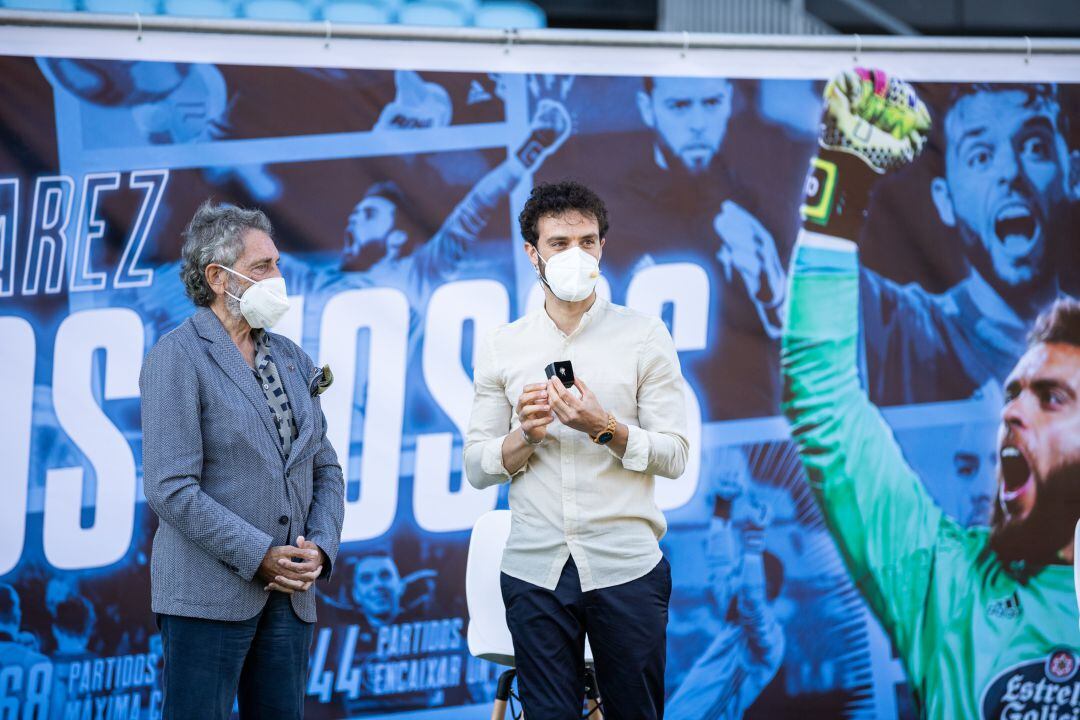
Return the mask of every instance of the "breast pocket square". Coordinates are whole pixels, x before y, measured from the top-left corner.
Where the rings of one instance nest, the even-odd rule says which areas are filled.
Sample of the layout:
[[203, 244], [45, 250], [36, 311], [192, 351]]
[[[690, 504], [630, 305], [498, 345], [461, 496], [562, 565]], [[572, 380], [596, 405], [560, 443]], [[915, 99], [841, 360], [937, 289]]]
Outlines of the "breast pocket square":
[[328, 389], [333, 382], [333, 375], [328, 365], [323, 365], [321, 369], [317, 369], [308, 384], [309, 393], [313, 397], [320, 395]]

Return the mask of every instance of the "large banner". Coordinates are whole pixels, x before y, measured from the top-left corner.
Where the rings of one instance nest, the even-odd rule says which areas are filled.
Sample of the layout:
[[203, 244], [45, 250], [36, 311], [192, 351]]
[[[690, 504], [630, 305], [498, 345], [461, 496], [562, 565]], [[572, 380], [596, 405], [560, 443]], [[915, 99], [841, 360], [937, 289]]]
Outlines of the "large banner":
[[[464, 579], [469, 530], [484, 511], [506, 507], [506, 487], [475, 491], [462, 476], [462, 435], [469, 418], [473, 353], [483, 334], [537, 306], [542, 298], [515, 221], [533, 183], [572, 176], [597, 190], [611, 211], [600, 290], [614, 301], [662, 317], [670, 327], [686, 378], [692, 458], [682, 479], [657, 482], [657, 500], [671, 527], [660, 543], [674, 570], [668, 645], [668, 718], [913, 717], [917, 711], [899, 658], [845, 569], [779, 413], [779, 347], [787, 273], [827, 75], [852, 63], [850, 54], [775, 51], [758, 73], [749, 62], [692, 64], [681, 77], [673, 57], [653, 68], [633, 49], [588, 49], [588, 74], [567, 74], [567, 62], [466, 62], [454, 71], [420, 42], [408, 64], [371, 47], [333, 65], [314, 49], [292, 56], [273, 39], [242, 39], [251, 57], [227, 55], [228, 36], [197, 37], [183, 49], [141, 59], [85, 32], [76, 54], [58, 40], [0, 58], [0, 656], [0, 718], [160, 718], [160, 636], [149, 606], [149, 557], [157, 520], [142, 498], [138, 376], [145, 352], [193, 311], [177, 273], [182, 228], [206, 198], [263, 209], [271, 218], [293, 307], [278, 328], [337, 377], [322, 403], [347, 482], [343, 543], [331, 582], [317, 585], [318, 614], [307, 685], [308, 717], [486, 718], [500, 668], [469, 656]], [[930, 146], [915, 164], [879, 183], [863, 240], [863, 380], [930, 494], [962, 526], [986, 525], [997, 500], [995, 443], [1002, 380], [1021, 353], [1038, 298], [1071, 292], [1079, 279], [1080, 87], [1061, 82], [1062, 66], [1021, 66], [1022, 60], [957, 56], [946, 69], [930, 56], [906, 64], [935, 121]], [[1004, 680], [986, 686], [986, 712], [997, 718], [1012, 684]], [[1040, 717], [1075, 717], [1073, 702]], [[1019, 613], [1006, 599], [987, 613]]]

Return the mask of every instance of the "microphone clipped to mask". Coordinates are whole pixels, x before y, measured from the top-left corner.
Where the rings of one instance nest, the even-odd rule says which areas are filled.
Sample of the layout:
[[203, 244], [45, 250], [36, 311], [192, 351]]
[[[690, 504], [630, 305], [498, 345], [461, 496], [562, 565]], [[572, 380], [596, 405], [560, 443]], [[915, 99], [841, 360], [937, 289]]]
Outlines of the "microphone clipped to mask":
[[279, 276], [258, 281], [254, 281], [242, 274], [222, 265], [217, 265], [228, 272], [252, 283], [239, 298], [226, 290], [225, 294], [239, 302], [242, 315], [252, 328], [270, 328], [278, 322], [288, 310], [290, 306], [284, 278]]
[[600, 276], [599, 261], [592, 255], [577, 246], [555, 254], [547, 262], [537, 253], [538, 261], [544, 265], [544, 273], [536, 266], [536, 271], [540, 281], [546, 285], [556, 297], [567, 302], [577, 302], [587, 299], [593, 292]]

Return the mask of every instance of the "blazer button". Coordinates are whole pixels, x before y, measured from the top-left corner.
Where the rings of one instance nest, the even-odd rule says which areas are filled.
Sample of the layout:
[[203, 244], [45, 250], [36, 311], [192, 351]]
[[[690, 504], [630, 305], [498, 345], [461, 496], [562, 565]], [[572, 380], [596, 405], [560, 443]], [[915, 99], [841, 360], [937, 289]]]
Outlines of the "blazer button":
[[288, 524], [288, 516], [284, 515], [283, 515], [279, 517], [279, 524], [284, 525]]

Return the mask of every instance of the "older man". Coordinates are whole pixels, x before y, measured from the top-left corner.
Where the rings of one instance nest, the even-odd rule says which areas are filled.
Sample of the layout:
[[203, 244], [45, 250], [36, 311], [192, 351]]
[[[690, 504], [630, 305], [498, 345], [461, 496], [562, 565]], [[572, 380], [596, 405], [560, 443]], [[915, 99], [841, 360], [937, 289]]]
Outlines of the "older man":
[[164, 659], [164, 718], [228, 718], [237, 694], [241, 717], [302, 718], [306, 663], [315, 615], [315, 597], [308, 591], [315, 579], [328, 577], [338, 548], [344, 511], [342, 470], [328, 438], [319, 395], [329, 382], [300, 348], [285, 338], [267, 331], [289, 308], [268, 218], [261, 212], [207, 203], [199, 208], [185, 232], [181, 276], [198, 311], [157, 343], [145, 360], [141, 377], [145, 495], [161, 521], [154, 542], [151, 570], [152, 606], [161, 627]]

